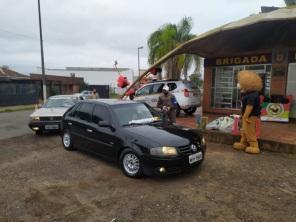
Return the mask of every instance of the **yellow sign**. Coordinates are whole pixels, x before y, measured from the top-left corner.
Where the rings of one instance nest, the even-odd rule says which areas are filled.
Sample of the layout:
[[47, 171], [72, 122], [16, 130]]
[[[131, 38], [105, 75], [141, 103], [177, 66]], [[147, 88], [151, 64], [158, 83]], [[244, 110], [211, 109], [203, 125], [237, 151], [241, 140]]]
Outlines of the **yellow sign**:
[[261, 64], [268, 63], [268, 59], [267, 59], [266, 55], [255, 55], [253, 56], [243, 56], [233, 57], [217, 58], [216, 61], [216, 66], [232, 65], [249, 64]]

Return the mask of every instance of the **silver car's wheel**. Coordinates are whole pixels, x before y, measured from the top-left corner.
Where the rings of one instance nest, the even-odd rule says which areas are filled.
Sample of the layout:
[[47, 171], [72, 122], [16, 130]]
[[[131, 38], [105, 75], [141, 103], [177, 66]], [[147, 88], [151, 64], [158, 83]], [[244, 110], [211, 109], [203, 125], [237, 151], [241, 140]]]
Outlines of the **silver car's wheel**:
[[65, 149], [69, 150], [73, 150], [72, 141], [70, 133], [67, 131], [63, 133], [62, 140], [63, 145]]
[[64, 146], [68, 148], [69, 147], [71, 143], [71, 139], [69, 134], [67, 133], [66, 132], [63, 136], [63, 140]]
[[139, 172], [140, 166], [140, 162], [138, 158], [135, 154], [131, 153], [127, 153], [123, 158], [123, 166], [125, 171], [130, 175], [135, 175]]

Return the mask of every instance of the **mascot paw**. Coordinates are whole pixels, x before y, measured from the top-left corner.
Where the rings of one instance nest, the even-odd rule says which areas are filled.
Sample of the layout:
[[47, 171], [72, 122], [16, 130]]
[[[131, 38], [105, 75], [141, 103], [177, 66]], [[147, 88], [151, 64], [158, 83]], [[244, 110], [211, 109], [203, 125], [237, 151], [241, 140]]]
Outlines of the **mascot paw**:
[[245, 151], [246, 153], [255, 154], [259, 154], [260, 153], [260, 149], [257, 147], [247, 147]]
[[246, 149], [246, 145], [245, 145], [241, 143], [237, 142], [233, 144], [233, 148], [237, 150], [245, 150]]

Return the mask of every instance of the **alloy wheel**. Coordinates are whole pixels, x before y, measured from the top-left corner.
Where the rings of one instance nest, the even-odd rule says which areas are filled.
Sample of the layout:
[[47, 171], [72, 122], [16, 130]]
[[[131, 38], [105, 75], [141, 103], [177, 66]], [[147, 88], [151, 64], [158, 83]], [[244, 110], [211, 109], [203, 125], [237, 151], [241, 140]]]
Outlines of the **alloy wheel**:
[[69, 134], [70, 133], [65, 133], [63, 136], [63, 140], [64, 146], [68, 148], [69, 147], [70, 147], [71, 142], [71, 138]]
[[127, 153], [123, 158], [123, 165], [124, 169], [128, 174], [133, 175], [137, 174], [140, 168], [140, 163], [139, 159], [135, 154], [131, 153]]

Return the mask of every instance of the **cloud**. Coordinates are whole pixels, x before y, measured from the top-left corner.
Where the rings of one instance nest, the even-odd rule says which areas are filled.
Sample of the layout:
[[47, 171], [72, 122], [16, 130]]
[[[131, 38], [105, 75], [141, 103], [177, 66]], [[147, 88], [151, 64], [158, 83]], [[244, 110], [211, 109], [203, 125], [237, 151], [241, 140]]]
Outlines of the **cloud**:
[[[261, 5], [284, 6], [284, 2], [280, 0], [250, 0], [246, 1], [226, 0], [217, 1], [211, 0], [206, 1], [186, 0], [181, 2], [176, 0], [149, 0], [144, 1], [134, 0], [41, 0], [42, 17], [44, 41], [45, 61], [46, 66], [50, 68], [57, 67], [62, 68], [66, 66], [104, 66], [111, 67], [115, 59], [119, 61], [119, 66], [137, 69], [137, 47], [143, 44], [144, 48], [141, 52], [141, 67], [147, 67], [147, 49], [146, 43], [150, 34], [165, 23], [177, 23], [183, 16], [192, 16], [194, 23], [193, 33], [199, 34], [215, 27], [247, 16], [253, 13], [259, 12]], [[6, 64], [16, 67], [30, 67], [34, 70], [35, 66], [40, 66], [40, 53], [37, 0], [0, 0], [2, 10], [0, 16], [0, 45], [1, 49], [0, 60], [2, 64]]]

